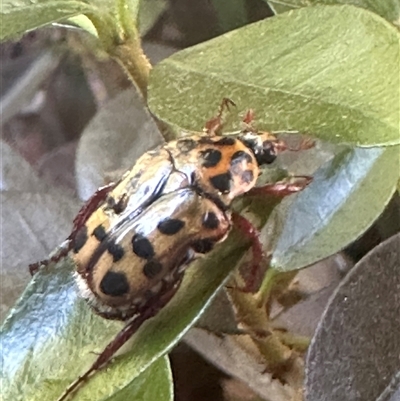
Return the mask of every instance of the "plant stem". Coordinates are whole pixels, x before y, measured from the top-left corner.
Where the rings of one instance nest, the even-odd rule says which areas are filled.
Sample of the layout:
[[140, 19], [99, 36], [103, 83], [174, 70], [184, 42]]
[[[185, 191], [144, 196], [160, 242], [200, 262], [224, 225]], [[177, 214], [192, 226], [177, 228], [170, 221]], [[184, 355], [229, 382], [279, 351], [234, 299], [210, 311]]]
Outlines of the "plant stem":
[[150, 63], [143, 51], [140, 40], [132, 40], [128, 39], [122, 43], [115, 46], [109, 49], [109, 53], [123, 68], [142, 96], [145, 102], [147, 101], [147, 91], [149, 75], [151, 68], [152, 68]]
[[277, 330], [273, 331], [277, 337], [281, 342], [292, 349], [302, 353], [306, 351], [310, 344], [311, 339], [309, 337], [297, 335], [293, 334], [289, 332], [281, 332]]
[[278, 270], [273, 269], [269, 268], [271, 269], [268, 269], [265, 275], [259, 290], [256, 295], [258, 302], [258, 306], [265, 305], [268, 301], [271, 293], [275, 280], [277, 274], [279, 274]]
[[[118, 0], [117, 9], [117, 18], [111, 14], [94, 12], [86, 14], [96, 28], [100, 40], [103, 48], [110, 57], [114, 58], [123, 69], [142, 97], [145, 104], [147, 107], [147, 91], [150, 71], [152, 67], [142, 48], [140, 35], [137, 28], [137, 16], [138, 10], [131, 10], [125, 0]], [[167, 141], [175, 139], [176, 135], [168, 125], [154, 117], [154, 119], [162, 135]]]

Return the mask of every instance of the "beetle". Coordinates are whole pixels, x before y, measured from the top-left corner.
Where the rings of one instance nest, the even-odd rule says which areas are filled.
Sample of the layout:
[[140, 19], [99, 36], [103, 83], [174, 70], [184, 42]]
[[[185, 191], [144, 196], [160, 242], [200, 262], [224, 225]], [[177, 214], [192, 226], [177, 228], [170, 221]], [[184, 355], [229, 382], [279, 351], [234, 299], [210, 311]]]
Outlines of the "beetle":
[[[195, 258], [210, 252], [215, 244], [224, 240], [235, 223], [252, 241], [253, 265], [256, 269], [263, 254], [257, 231], [245, 218], [232, 212], [230, 206], [234, 199], [251, 191], [260, 193], [286, 195], [302, 190], [310, 181], [310, 177], [302, 177], [296, 182], [283, 182], [255, 188], [261, 166], [272, 163], [280, 152], [288, 148], [284, 142], [268, 132], [259, 132], [252, 127], [253, 114], [249, 111], [244, 118], [245, 129], [222, 136], [222, 113], [234, 102], [224, 98], [217, 115], [206, 123], [204, 132], [192, 134], [160, 146], [144, 154], [121, 178], [118, 182], [99, 189], [83, 207], [74, 220], [74, 226], [66, 250], [49, 260], [56, 261], [70, 251], [76, 266], [76, 278], [81, 295], [86, 299], [95, 312], [105, 318], [125, 321], [126, 325], [98, 357], [90, 369], [71, 384], [59, 400], [63, 400], [94, 372], [107, 364], [118, 349], [132, 336], [145, 320], [153, 316], [168, 303], [178, 289], [186, 269]], [[35, 270], [38, 265], [31, 265], [31, 271]]]

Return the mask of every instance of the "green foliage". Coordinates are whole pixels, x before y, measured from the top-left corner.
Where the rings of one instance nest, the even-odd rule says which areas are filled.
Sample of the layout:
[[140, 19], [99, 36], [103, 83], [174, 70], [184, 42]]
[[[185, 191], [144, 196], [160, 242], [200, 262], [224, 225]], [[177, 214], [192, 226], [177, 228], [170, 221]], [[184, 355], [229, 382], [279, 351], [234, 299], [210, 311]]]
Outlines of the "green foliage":
[[277, 239], [271, 263], [274, 268], [285, 271], [297, 269], [314, 263], [341, 250], [365, 232], [368, 227], [378, 218], [394, 193], [399, 172], [398, 170], [400, 150], [399, 146], [393, 147], [364, 149], [358, 148], [344, 149], [334, 158], [315, 173], [313, 181], [307, 189], [294, 198], [289, 210], [285, 211], [284, 216], [274, 216], [281, 220], [282, 224], [278, 225], [274, 235]]
[[73, 1], [67, 0], [62, 1], [44, 0], [33, 2], [26, 0], [21, 0], [17, 1], [5, 0], [2, 4], [1, 16], [2, 20], [2, 27], [0, 36], [0, 40], [10, 39], [27, 31], [35, 29], [51, 23], [61, 21], [70, 17], [88, 13], [96, 13], [98, 8], [85, 1]]
[[[313, 182], [302, 193], [278, 206], [262, 229], [269, 240], [264, 250], [272, 255], [271, 268], [281, 271], [297, 270], [337, 252], [363, 234], [382, 212], [399, 184], [399, 64], [399, 32], [391, 22], [399, 21], [400, 6], [396, 0], [379, 2], [365, 0], [343, 1], [268, 0], [277, 13], [289, 11], [273, 18], [249, 25], [175, 54], [155, 67], [148, 80], [146, 65], [130, 61], [143, 60], [138, 33], [146, 31], [165, 7], [165, 0], [131, 1], [4, 0], [1, 12], [2, 24], [0, 39], [8, 39], [53, 22], [72, 22], [98, 38], [104, 49], [127, 69], [133, 65], [143, 67], [133, 79], [141, 79], [142, 95], [149, 87], [148, 106], [159, 119], [175, 128], [198, 131], [211, 116], [223, 97], [234, 99], [239, 115], [249, 108], [254, 109], [258, 127], [273, 130], [295, 129], [332, 144], [347, 144], [334, 148], [332, 158], [313, 166]], [[95, 315], [77, 295], [71, 273], [74, 268], [68, 258], [54, 268], [41, 271], [32, 281], [4, 324], [0, 335], [3, 348], [2, 391], [5, 399], [34, 401], [54, 399], [95, 360], [94, 352], [100, 352], [121, 328], [120, 324], [107, 321]], [[144, 324], [132, 340], [132, 349], [103, 371], [97, 373], [75, 396], [74, 400], [123, 400], [129, 397], [147, 401], [172, 399], [171, 377], [166, 354], [195, 322], [249, 247], [234, 231], [227, 241], [190, 269], [177, 295], [157, 316]], [[245, 1], [237, 0], [227, 9], [227, 1], [213, 0], [222, 30], [229, 30], [246, 23]], [[265, 217], [273, 210], [265, 201], [255, 212]], [[123, 53], [114, 51], [121, 43], [127, 46]], [[227, 124], [227, 129], [239, 127]]]
[[27, 0], [4, 0], [1, 8], [2, 28], [0, 34], [0, 40], [10, 39], [26, 32], [54, 22], [65, 22], [69, 21], [96, 36], [102, 36], [109, 35], [108, 40], [112, 40], [117, 33], [128, 26], [135, 26], [136, 20], [139, 31], [144, 34], [151, 27], [158, 16], [165, 10], [166, 0], [149, 0], [143, 1], [133, 0], [125, 2], [110, 0], [84, 1], [62, 0], [38, 0], [34, 2]]
[[[78, 295], [72, 274], [74, 266], [69, 259], [64, 259], [55, 267], [41, 270], [34, 278], [6, 320], [2, 329], [0, 339], [3, 348], [2, 393], [5, 399], [20, 401], [28, 399], [31, 401], [52, 400], [60, 396], [68, 385], [87, 369], [107, 344], [121, 329], [121, 323], [108, 321], [95, 315], [90, 308]], [[196, 263], [187, 274], [180, 290], [169, 304], [153, 319], [144, 324], [130, 343], [132, 349], [106, 369], [99, 372], [75, 395], [74, 400], [122, 400], [127, 388], [136, 388], [136, 381], [143, 375], [151, 377], [146, 369], [154, 369], [152, 364], [172, 348], [192, 325], [224, 282], [245, 250], [245, 246], [238, 246], [238, 236], [233, 234], [223, 248], [219, 247], [210, 256], [214, 262], [203, 260]], [[161, 381], [165, 380], [166, 368], [158, 368]], [[160, 391], [166, 391], [166, 386], [161, 386]], [[166, 398], [148, 398], [157, 400]]]
[[222, 97], [228, 97], [234, 100], [241, 112], [250, 107], [255, 111], [258, 125], [270, 130], [283, 130], [294, 129], [331, 142], [368, 146], [399, 144], [399, 110], [398, 105], [400, 100], [398, 67], [400, 62], [399, 45], [399, 31], [376, 15], [365, 10], [349, 6], [304, 8], [253, 24], [178, 53], [159, 64], [151, 73], [149, 91], [149, 106], [158, 117], [172, 124], [191, 130], [198, 129], [209, 116], [210, 104], [218, 104]]
[[330, 5], [349, 4], [372, 11], [393, 23], [399, 25], [400, 11], [400, 3], [396, 0], [382, 0], [378, 1], [374, 0], [265, 0], [271, 7], [278, 14], [294, 9], [319, 5]]

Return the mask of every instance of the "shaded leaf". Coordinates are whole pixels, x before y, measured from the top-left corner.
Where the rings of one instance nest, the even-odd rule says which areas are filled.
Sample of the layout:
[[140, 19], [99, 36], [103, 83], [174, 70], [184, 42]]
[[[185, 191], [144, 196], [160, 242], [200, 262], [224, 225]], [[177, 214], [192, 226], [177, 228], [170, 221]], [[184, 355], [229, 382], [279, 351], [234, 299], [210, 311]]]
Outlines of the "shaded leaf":
[[[95, 192], [97, 188], [104, 185], [106, 176], [116, 171], [118, 177], [127, 169], [131, 167], [139, 156], [157, 145], [162, 143], [163, 139], [154, 121], [145, 109], [139, 95], [131, 88], [121, 93], [101, 108], [85, 129], [82, 135], [77, 149], [76, 166], [76, 176], [79, 196], [83, 199], [87, 199]], [[112, 182], [115, 177], [110, 177]]]
[[[269, 372], [265, 370], [265, 364], [261, 363], [262, 359], [252, 345], [250, 339], [243, 336], [234, 336], [226, 335], [222, 337], [201, 329], [194, 328], [185, 336], [184, 341], [204, 357], [225, 372], [245, 383], [257, 394], [266, 400], [281, 401], [300, 401], [297, 391], [288, 385], [283, 384], [278, 380], [274, 380]], [[302, 364], [302, 358], [298, 358], [299, 364]]]
[[28, 268], [28, 264], [44, 259], [60, 240], [67, 237], [71, 229], [71, 222], [78, 209], [77, 202], [54, 191], [50, 193], [35, 193], [10, 191], [0, 193], [1, 206], [1, 216], [2, 236], [1, 257], [0, 288], [2, 296], [0, 306], [0, 320], [3, 320], [4, 314], [20, 295], [31, 278]]
[[149, 105], [152, 111], [164, 121], [187, 129], [198, 130], [210, 117], [210, 110], [214, 110], [224, 96], [235, 101], [241, 112], [249, 108], [254, 108], [258, 125], [271, 130], [296, 129], [333, 142], [346, 142], [362, 145], [386, 145], [400, 142], [399, 130], [399, 31], [375, 14], [350, 6], [320, 6], [301, 9], [252, 24], [209, 41], [177, 53], [154, 68], [150, 76]]
[[356, 148], [343, 150], [332, 160], [316, 172], [310, 185], [303, 191], [293, 198], [287, 210], [285, 208], [286, 200], [279, 210], [283, 215], [276, 214], [274, 224], [274, 238], [275, 244], [271, 264], [274, 268], [286, 271], [306, 266], [335, 253], [342, 249], [357, 238], [376, 220], [390, 200], [395, 190], [398, 177], [399, 155], [399, 147], [390, 147], [386, 149], [377, 148], [367, 149]]
[[[309, 350], [306, 372], [306, 401], [328, 400], [333, 401], [351, 400], [356, 401], [391, 399], [387, 395], [388, 386], [398, 382], [400, 364], [398, 356], [400, 352], [400, 319], [400, 280], [399, 267], [400, 233], [378, 246], [362, 259], [346, 277], [333, 296], [320, 323]], [[394, 385], [391, 392], [392, 396], [397, 389]]]
[[[176, 48], [156, 43], [149, 41], [142, 41], [142, 45], [144, 52], [149, 59], [152, 65], [154, 65], [158, 63], [164, 59], [170, 56], [177, 51]], [[144, 108], [143, 102], [141, 100], [141, 107]]]
[[54, 72], [59, 65], [62, 54], [60, 51], [57, 55], [54, 51], [48, 51], [43, 54], [34, 61], [30, 67], [26, 70], [22, 76], [19, 76], [17, 81], [0, 100], [0, 108], [2, 111], [2, 124], [6, 123], [9, 120], [15, 115], [20, 112], [22, 107], [30, 102], [41, 86]]
[[[300, 296], [300, 300], [291, 306], [284, 305], [284, 311], [278, 309], [276, 316], [272, 313], [271, 317], [274, 327], [285, 328], [290, 333], [294, 333], [297, 335], [306, 336], [311, 339], [314, 334], [329, 299], [342, 279], [345, 271], [350, 270], [354, 265], [353, 261], [342, 252], [322, 260], [298, 272], [295, 278], [295, 293]], [[278, 300], [282, 303], [282, 297]]]
[[[3, 347], [3, 394], [6, 399], [35, 401], [45, 399], [50, 401], [57, 398], [69, 384], [87, 369], [97, 356], [92, 353], [99, 353], [122, 327], [120, 323], [105, 320], [95, 315], [84, 302], [78, 297], [72, 276], [73, 266], [71, 260], [65, 259], [56, 266], [41, 270], [34, 278], [4, 324], [1, 335], [1, 340]], [[126, 386], [177, 342], [199, 316], [240, 258], [246, 248], [237, 246], [239, 236], [233, 233], [223, 247], [218, 246], [211, 257], [197, 262], [188, 272], [181, 288], [171, 302], [154, 318], [145, 323], [132, 340], [132, 350], [117, 360], [106, 369], [98, 372], [77, 394], [73, 400], [102, 400], [106, 397], [110, 397]]]
[[4, 192], [9, 190], [27, 192], [36, 192], [45, 191], [47, 187], [40, 179], [26, 160], [16, 152], [5, 142], [1, 140], [0, 145], [0, 189]]
[[233, 306], [226, 293], [226, 291], [220, 291], [212, 301], [210, 306], [200, 318], [196, 324], [196, 327], [202, 328], [209, 332], [212, 332], [220, 334], [238, 334], [243, 332], [239, 329], [233, 308]]
[[219, 26], [223, 32], [227, 32], [234, 29], [242, 26], [247, 23], [246, 0], [212, 0], [212, 4], [217, 14]]
[[400, 370], [393, 378], [390, 383], [386, 388], [378, 399], [378, 401], [398, 401], [400, 398]]
[[349, 4], [369, 10], [381, 16], [391, 22], [397, 21], [400, 16], [400, 3], [396, 0], [384, 0], [380, 1], [370, 0], [264, 0], [269, 4], [275, 13], [282, 13], [294, 9], [318, 5], [328, 5]]
[[23, 158], [12, 150], [6, 143], [2, 142], [0, 147], [1, 169], [1, 222], [2, 238], [0, 250], [1, 259], [0, 280], [0, 291], [1, 295], [0, 310], [0, 320], [2, 321], [7, 311], [19, 296], [31, 278], [28, 269], [28, 264], [44, 258], [57, 244], [61, 240], [67, 236], [71, 227], [71, 222], [78, 209], [78, 203], [57, 189], [52, 190], [39, 179], [30, 166]]

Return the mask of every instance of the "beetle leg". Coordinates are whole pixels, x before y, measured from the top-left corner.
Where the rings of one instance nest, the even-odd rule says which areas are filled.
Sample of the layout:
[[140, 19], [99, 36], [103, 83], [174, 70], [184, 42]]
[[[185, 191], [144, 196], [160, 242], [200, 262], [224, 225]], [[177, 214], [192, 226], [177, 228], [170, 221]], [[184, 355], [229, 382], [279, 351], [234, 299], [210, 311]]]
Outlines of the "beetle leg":
[[243, 123], [250, 127], [252, 127], [252, 124], [255, 119], [255, 114], [253, 109], [248, 109], [246, 113], [242, 121], [243, 121]]
[[243, 126], [242, 132], [249, 132], [256, 133], [258, 132], [255, 126], [254, 125], [255, 118], [255, 114], [253, 109], [248, 109], [245, 114], [242, 120]]
[[32, 276], [34, 276], [39, 270], [41, 266], [45, 267], [52, 263], [56, 263], [62, 259], [62, 258], [66, 257], [71, 249], [71, 242], [68, 238], [60, 247], [56, 253], [54, 255], [47, 259], [36, 262], [36, 263], [31, 264], [30, 263], [28, 268], [31, 275]]
[[236, 105], [233, 101], [228, 98], [223, 98], [218, 110], [218, 114], [214, 117], [213, 117], [205, 123], [204, 131], [211, 136], [219, 135], [221, 134], [221, 130], [223, 126], [223, 119], [222, 117], [225, 110], [229, 111], [229, 107], [232, 106], [236, 106]]
[[89, 199], [80, 210], [76, 216], [73, 221], [73, 230], [71, 234], [67, 239], [72, 239], [78, 229], [82, 227], [82, 226], [87, 220], [92, 213], [99, 207], [100, 203], [106, 199], [106, 195], [115, 187], [115, 183], [111, 183], [99, 188]]
[[[292, 147], [293, 146], [287, 146], [282, 150], [286, 150], [296, 152], [303, 150], [307, 150], [312, 148], [316, 146], [316, 142], [312, 137], [308, 136], [302, 136], [300, 143], [296, 146]], [[295, 134], [299, 136], [300, 132], [295, 130], [293, 131], [272, 131], [272, 135], [291, 135]]]
[[277, 182], [273, 184], [269, 184], [262, 186], [258, 187], [254, 187], [247, 193], [250, 195], [270, 195], [280, 197], [284, 197], [302, 190], [312, 181], [312, 177], [308, 176], [293, 176], [290, 180], [282, 181]]
[[[47, 266], [52, 263], [56, 263], [66, 256], [72, 248], [73, 239], [76, 233], [85, 223], [90, 215], [97, 209], [101, 202], [105, 200], [107, 194], [114, 188], [115, 184], [112, 183], [98, 189], [95, 193], [84, 205], [80, 210], [76, 216], [73, 221], [73, 228], [71, 233], [67, 239], [67, 244], [64, 245], [56, 254], [49, 258], [29, 265], [29, 271], [32, 276], [36, 274], [39, 270], [40, 266]], [[120, 203], [116, 203], [116, 207], [121, 207]]]
[[113, 339], [99, 355], [95, 361], [89, 369], [69, 386], [57, 401], [63, 401], [67, 399], [69, 395], [73, 393], [97, 371], [101, 369], [107, 365], [118, 350], [132, 337], [145, 321], [154, 316], [168, 303], [178, 290], [183, 278], [183, 274], [179, 274], [172, 283], [167, 284], [164, 292], [160, 297], [154, 298], [154, 302], [144, 306], [143, 309], [138, 311], [138, 312]]
[[260, 278], [262, 271], [261, 267], [264, 257], [264, 253], [262, 244], [259, 237], [259, 230], [247, 219], [241, 215], [233, 211], [232, 216], [232, 221], [235, 227], [241, 231], [245, 237], [251, 240], [252, 260], [249, 275], [244, 288], [242, 290], [245, 292], [252, 292], [257, 291], [255, 287]]

